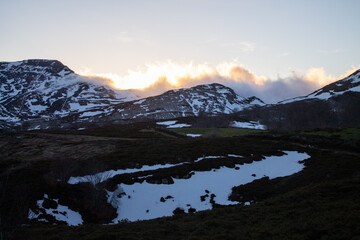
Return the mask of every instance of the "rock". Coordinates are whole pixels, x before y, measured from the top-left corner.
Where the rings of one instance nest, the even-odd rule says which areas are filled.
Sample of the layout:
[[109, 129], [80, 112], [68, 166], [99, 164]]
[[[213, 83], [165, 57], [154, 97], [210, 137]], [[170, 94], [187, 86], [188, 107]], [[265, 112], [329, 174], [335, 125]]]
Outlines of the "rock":
[[196, 211], [196, 209], [194, 208], [189, 208], [188, 211], [188, 213], [195, 213]]
[[45, 198], [42, 204], [43, 208], [48, 209], [57, 209], [58, 205], [56, 201], [46, 198]]
[[173, 212], [174, 215], [184, 214], [185, 213], [184, 209], [183, 209], [179, 207], [177, 207]]
[[208, 194], [200, 196], [201, 202], [204, 202], [205, 201], [208, 196], [209, 198], [209, 195]]

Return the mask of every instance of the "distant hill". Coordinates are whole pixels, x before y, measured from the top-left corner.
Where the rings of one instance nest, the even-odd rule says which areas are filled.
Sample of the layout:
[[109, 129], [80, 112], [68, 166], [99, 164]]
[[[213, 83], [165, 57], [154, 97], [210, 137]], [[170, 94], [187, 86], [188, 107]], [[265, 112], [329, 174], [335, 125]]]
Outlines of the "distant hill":
[[268, 105], [243, 111], [239, 115], [243, 117], [261, 122], [271, 129], [281, 129], [285, 130], [292, 129], [330, 128], [345, 127], [360, 127], [360, 70], [357, 71], [345, 78], [328, 85], [304, 97], [299, 97], [283, 101], [276, 104]]

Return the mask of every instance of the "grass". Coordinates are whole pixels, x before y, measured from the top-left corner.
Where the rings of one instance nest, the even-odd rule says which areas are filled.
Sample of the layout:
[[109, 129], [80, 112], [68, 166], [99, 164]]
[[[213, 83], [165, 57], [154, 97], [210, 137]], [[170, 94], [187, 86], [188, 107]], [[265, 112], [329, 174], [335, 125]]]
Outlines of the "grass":
[[173, 128], [175, 129], [170, 129], [178, 133], [187, 134], [200, 134], [204, 137], [218, 136], [225, 137], [242, 136], [250, 134], [262, 133], [267, 131], [261, 130], [250, 129], [232, 128]]
[[[95, 141], [93, 145], [87, 146], [93, 149], [96, 145], [115, 143], [113, 151], [107, 152], [100, 151], [88, 158], [79, 158], [77, 167], [71, 176], [87, 173], [82, 171], [93, 160], [101, 161], [110, 168], [133, 168], [138, 164], [175, 163], [193, 160], [202, 155], [217, 155], [236, 154], [251, 158], [275, 154], [280, 150], [290, 150], [305, 151], [312, 157], [304, 163], [306, 167], [302, 172], [286, 177], [249, 183], [233, 190], [237, 197], [242, 196], [244, 200], [256, 199], [256, 203], [249, 206], [228, 206], [207, 211], [165, 218], [106, 226], [99, 224], [88, 224], [77, 227], [70, 227], [63, 225], [52, 226], [40, 223], [17, 229], [14, 239], [46, 239], [360, 239], [360, 205], [358, 201], [360, 197], [360, 161], [358, 144], [351, 150], [342, 151], [338, 142], [349, 144], [358, 142], [359, 129], [332, 129], [286, 133], [273, 137], [271, 132], [232, 128], [225, 129], [203, 128], [188, 128], [174, 129], [179, 133], [188, 133], [209, 134], [214, 131], [222, 136], [234, 136], [223, 138], [174, 138], [141, 131], [146, 126], [138, 126], [134, 128], [120, 128], [115, 136], [140, 137], [133, 141], [118, 139]], [[33, 204], [45, 194], [54, 189], [51, 185], [47, 185], [44, 175], [50, 171], [55, 160], [50, 157], [37, 160], [29, 161], [29, 165], [11, 172], [7, 178], [10, 194], [17, 185], [32, 184], [27, 191]], [[8, 151], [2, 151], [4, 159], [15, 160], [16, 152], [24, 148], [24, 141], [35, 143], [28, 147], [47, 150], [48, 146], [35, 135], [22, 139], [13, 138], [14, 144], [4, 145]], [[108, 136], [112, 134], [110, 128], [90, 130], [94, 136]], [[196, 166], [205, 169], [215, 167], [220, 164], [226, 164], [224, 162], [208, 161]], [[75, 141], [49, 138], [56, 145], [70, 143]], [[159, 179], [179, 172], [158, 171]], [[9, 197], [4, 204], [0, 204], [1, 209], [8, 208], [13, 199]], [[181, 166], [173, 171], [190, 171], [196, 167], [191, 165], [191, 170]], [[84, 144], [76, 142], [75, 146], [71, 144], [63, 146], [73, 149]], [[120, 182], [114, 180], [107, 185], [115, 185]], [[2, 170], [6, 170], [7, 165], [1, 165]], [[267, 133], [258, 135], [253, 133]], [[24, 155], [25, 162], [28, 156]], [[311, 147], [307, 147], [311, 141]]]
[[18, 234], [18, 240], [26, 235], [28, 239], [86, 239], [90, 240], [101, 239], [221, 239], [353, 239], [359, 239], [360, 235], [360, 204], [356, 201], [360, 196], [358, 189], [360, 178], [350, 178], [341, 180], [324, 182], [316, 184], [311, 184], [305, 187], [294, 190], [282, 195], [248, 206], [232, 206], [191, 214], [132, 223], [121, 223], [113, 226], [95, 225], [89, 225], [74, 227], [41, 225], [23, 228]]
[[313, 135], [321, 136], [326, 137], [339, 138], [346, 141], [356, 140], [360, 140], [360, 129], [358, 128], [346, 128], [344, 129], [325, 129], [313, 130], [301, 131], [297, 131], [296, 134]]

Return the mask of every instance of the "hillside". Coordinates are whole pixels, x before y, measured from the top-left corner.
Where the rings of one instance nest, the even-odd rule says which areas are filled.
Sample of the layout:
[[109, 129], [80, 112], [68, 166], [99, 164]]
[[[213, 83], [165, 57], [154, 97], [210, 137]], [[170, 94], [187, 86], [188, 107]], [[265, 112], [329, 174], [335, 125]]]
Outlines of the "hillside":
[[229, 114], [247, 108], [265, 105], [262, 101], [254, 96], [247, 98], [239, 96], [231, 89], [220, 84], [201, 85], [185, 89], [172, 90], [157, 96], [150, 97], [135, 101], [138, 97], [135, 90], [115, 90], [107, 86], [96, 84], [89, 78], [75, 74], [72, 70], [58, 61], [37, 59], [17, 62], [0, 62], [0, 81], [1, 85], [0, 104], [0, 128], [28, 130], [56, 128], [79, 128], [101, 125], [117, 124], [125, 122], [140, 121], [151, 119], [169, 119], [191, 116]]
[[279, 102], [279, 103], [246, 110], [237, 115], [255, 121], [259, 121], [270, 129], [287, 130], [324, 128], [353, 127], [360, 127], [360, 69], [343, 79], [328, 85], [306, 96]]
[[[227, 237], [234, 238], [255, 239], [270, 235], [277, 240], [289, 235], [299, 239], [323, 237], [358, 236], [359, 232], [356, 226], [360, 210], [357, 205], [359, 176], [359, 129], [296, 132], [279, 134], [263, 132], [256, 135], [235, 136], [230, 138], [190, 138], [168, 131], [166, 135], [163, 128], [142, 123], [132, 125], [112, 128], [113, 137], [101, 136], [105, 129], [51, 133], [2, 133], [2, 153], [1, 181], [5, 194], [1, 197], [2, 230], [20, 240], [25, 234], [31, 239], [97, 239], [126, 237], [130, 239], [143, 238], [153, 239], [166, 237], [176, 239], [189, 237], [202, 239]], [[116, 209], [108, 201], [111, 192], [115, 193], [118, 186], [123, 186], [126, 195], [118, 193], [117, 198], [127, 210], [126, 202], [147, 200], [143, 207], [155, 200], [148, 195], [138, 195], [142, 190], [124, 188], [145, 185], [157, 192], [173, 187], [182, 182], [194, 181], [203, 174], [215, 176], [225, 170], [226, 177], [238, 173], [229, 179], [250, 178], [249, 182], [230, 183], [234, 188], [223, 185], [221, 181], [200, 181], [210, 185], [203, 187], [210, 192], [196, 191], [190, 194], [209, 210], [204, 211], [192, 201], [191, 206], [181, 205], [181, 197], [172, 192], [171, 198], [164, 194], [164, 203], [159, 196], [154, 206], [148, 205], [150, 214], [140, 207], [138, 209], [144, 217], [156, 212], [156, 207], [182, 206], [185, 213], [171, 217], [130, 223], [124, 220], [118, 224], [110, 226], [100, 225], [112, 221], [122, 214], [129, 214], [121, 208]], [[309, 156], [298, 163], [305, 167], [292, 174], [271, 177], [274, 172], [262, 173], [251, 170], [246, 174], [241, 172], [254, 164], [261, 164], [271, 158], [273, 163], [292, 152], [298, 152]], [[101, 174], [101, 178], [85, 177], [83, 182], [74, 182], [74, 177], [90, 175], [115, 169], [111, 175]], [[230, 198], [224, 202], [222, 194], [223, 189], [229, 192]], [[76, 213], [81, 215], [81, 223], [75, 220]], [[17, 224], [26, 222], [31, 225], [21, 227]], [[226, 206], [230, 200], [236, 206]], [[224, 187], [216, 189], [216, 182]], [[66, 224], [80, 224], [68, 228]], [[283, 164], [282, 170], [291, 170]], [[171, 205], [172, 200], [179, 203]], [[204, 201], [199, 201], [203, 195]]]
[[105, 107], [126, 101], [133, 100], [139, 98], [131, 91], [118, 91], [106, 86], [99, 85], [84, 77], [77, 75], [70, 69], [57, 60], [51, 60], [35, 59], [16, 62], [0, 62], [0, 82], [1, 86], [0, 97], [0, 126], [7, 123], [16, 126], [25, 121], [36, 120], [46, 121], [63, 117], [79, 112], [83, 112], [100, 107]]

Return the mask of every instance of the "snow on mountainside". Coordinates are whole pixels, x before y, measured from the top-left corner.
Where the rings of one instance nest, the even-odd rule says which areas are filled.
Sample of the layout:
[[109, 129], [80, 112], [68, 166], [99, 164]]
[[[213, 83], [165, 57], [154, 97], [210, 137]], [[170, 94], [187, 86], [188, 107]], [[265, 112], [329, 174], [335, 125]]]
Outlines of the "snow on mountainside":
[[186, 89], [171, 90], [159, 95], [138, 100], [135, 90], [128, 90], [118, 91], [106, 86], [92, 83], [87, 77], [78, 75], [60, 62], [55, 60], [26, 60], [17, 62], [0, 62], [0, 128], [10, 128], [17, 125], [24, 129], [38, 129], [56, 127], [70, 127], [75, 124], [84, 124], [97, 122], [102, 124], [115, 123], [124, 120], [147, 119], [167, 119], [190, 116], [228, 114], [248, 108], [265, 105], [261, 100], [255, 97], [246, 98], [239, 96], [231, 89], [219, 84], [201, 85]]
[[[190, 88], [173, 90], [168, 91], [163, 94], [131, 102], [119, 104], [110, 108], [112, 109], [103, 109], [97, 112], [98, 118], [106, 118], [114, 120], [125, 119], [137, 119], [141, 118], [154, 119], [168, 119], [181, 117], [196, 116], [203, 114], [215, 115], [224, 113], [229, 114], [244, 109], [265, 104], [259, 99], [255, 97], [245, 98], [238, 95], [230, 88], [214, 83], [215, 84], [201, 85]], [[82, 114], [80, 117], [84, 117]]]
[[60, 62], [55, 60], [39, 60], [35, 59], [16, 62], [0, 62], [0, 120], [8, 122], [17, 122], [21, 120], [26, 120], [34, 118], [50, 118], [64, 116], [74, 113], [89, 110], [93, 108], [105, 107], [111, 105], [123, 102], [138, 99], [132, 91], [117, 91], [106, 86], [102, 86], [86, 81], [86, 77], [80, 76], [76, 74], [71, 70]]
[[248, 111], [244, 111], [238, 114], [242, 117], [255, 122], [259, 121], [269, 129], [284, 130], [294, 130], [320, 128], [339, 128], [360, 127], [360, 70], [358, 70], [347, 77], [343, 79], [330, 84], [306, 96], [282, 101], [276, 104], [271, 104], [258, 108], [254, 108]]
[[347, 77], [341, 80], [337, 81], [322, 88], [308, 95], [303, 97], [299, 97], [279, 102], [280, 104], [284, 104], [293, 102], [298, 101], [313, 99], [327, 100], [333, 97], [345, 94], [345, 93], [354, 92], [360, 92], [360, 70], [358, 70], [353, 73]]

